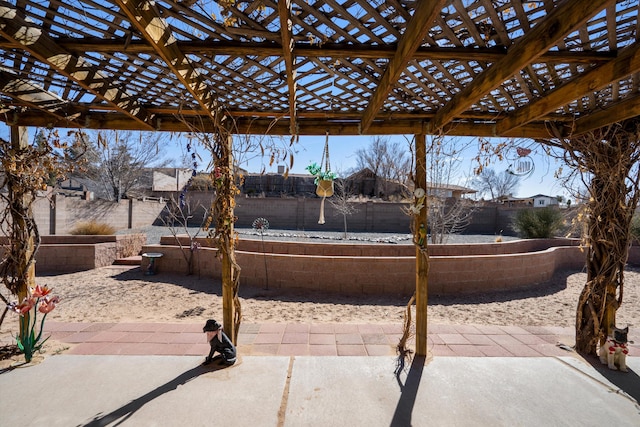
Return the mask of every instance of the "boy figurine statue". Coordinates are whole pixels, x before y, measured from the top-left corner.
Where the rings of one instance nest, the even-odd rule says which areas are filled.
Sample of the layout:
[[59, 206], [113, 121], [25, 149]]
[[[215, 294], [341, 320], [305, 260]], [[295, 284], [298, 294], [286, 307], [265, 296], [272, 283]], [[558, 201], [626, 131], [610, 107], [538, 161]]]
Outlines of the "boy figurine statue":
[[[216, 320], [208, 319], [202, 331], [207, 334], [207, 340], [210, 345], [210, 351], [202, 365], [207, 365], [216, 360], [218, 364], [229, 366], [233, 365], [236, 361], [236, 348], [228, 337], [223, 331], [223, 327]], [[221, 353], [213, 357], [212, 357], [215, 352]]]

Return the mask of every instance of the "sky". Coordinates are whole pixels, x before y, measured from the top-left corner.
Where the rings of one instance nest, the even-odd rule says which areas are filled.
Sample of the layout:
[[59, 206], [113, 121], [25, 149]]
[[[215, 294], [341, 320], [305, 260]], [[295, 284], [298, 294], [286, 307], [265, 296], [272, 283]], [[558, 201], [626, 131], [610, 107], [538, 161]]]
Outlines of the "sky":
[[[521, 178], [514, 197], [528, 197], [539, 194], [554, 196], [561, 195], [567, 198], [567, 193], [553, 176], [559, 165], [555, 160], [547, 156], [537, 143], [529, 140], [518, 141], [518, 145], [533, 149], [530, 158], [534, 166], [534, 172], [529, 176]], [[329, 155], [331, 170], [344, 175], [357, 167], [357, 150], [369, 146], [374, 136], [337, 136], [329, 136]], [[290, 172], [294, 174], [307, 174], [306, 167], [313, 162], [321, 164], [326, 136], [301, 136], [293, 146], [294, 162]], [[458, 178], [451, 181], [452, 184], [470, 187], [469, 179], [473, 178], [474, 158], [478, 152], [478, 141], [473, 138], [458, 138], [461, 144], [470, 146], [461, 153], [459, 159]], [[186, 156], [190, 154], [186, 148], [189, 139], [183, 134], [173, 134], [166, 139], [166, 159], [175, 167], [187, 166]], [[257, 153], [251, 153], [246, 156], [252, 158], [240, 165], [249, 172], [276, 173], [279, 165], [289, 165], [289, 157], [284, 161], [276, 161], [270, 166], [268, 156], [263, 158]], [[494, 158], [489, 167], [499, 173], [504, 171], [518, 159], [514, 149], [507, 151], [507, 159], [500, 161]], [[209, 160], [206, 150], [198, 144], [193, 144], [195, 151], [200, 158], [198, 170], [205, 171]], [[392, 135], [384, 135], [391, 142], [398, 142], [401, 147], [409, 147], [408, 140], [412, 136]], [[0, 123], [0, 138], [9, 139], [9, 128], [6, 124]], [[281, 141], [282, 146], [289, 146], [289, 137]], [[35, 130], [30, 128], [28, 133], [31, 139], [35, 134]], [[491, 142], [498, 143], [499, 139], [495, 139]]]
[[[538, 144], [530, 140], [523, 140], [522, 145], [533, 150], [529, 156], [535, 169], [530, 176], [520, 178], [515, 197], [528, 197], [539, 194], [554, 196], [561, 195], [567, 198], [568, 194], [553, 176], [560, 164], [545, 154]], [[357, 151], [362, 148], [367, 148], [375, 136], [329, 136], [329, 154], [331, 170], [341, 175], [349, 172], [357, 167]], [[305, 168], [313, 162], [320, 164], [323, 158], [326, 136], [301, 136], [294, 146], [294, 163], [290, 173], [297, 174], [308, 174]], [[459, 138], [464, 145], [469, 144], [469, 148], [462, 153], [459, 158], [460, 162], [458, 179], [449, 183], [457, 185], [469, 186], [469, 180], [473, 178], [473, 169], [476, 164], [473, 159], [478, 153], [478, 143], [476, 138]], [[249, 172], [277, 173], [278, 165], [288, 165], [289, 160], [275, 162], [270, 166], [268, 157], [262, 158], [258, 156], [240, 165]], [[507, 170], [511, 164], [515, 169], [519, 158], [513, 149], [506, 154], [509, 159], [502, 161], [494, 158], [488, 167], [499, 173]], [[400, 146], [409, 149], [408, 140], [403, 135], [383, 135], [391, 142], [398, 142]], [[177, 155], [185, 150], [178, 147], [179, 141], [174, 141], [174, 151]], [[200, 155], [204, 155], [204, 150], [200, 147], [196, 149]], [[288, 136], [284, 141], [285, 145], [289, 142]], [[491, 141], [497, 144], [498, 138]]]

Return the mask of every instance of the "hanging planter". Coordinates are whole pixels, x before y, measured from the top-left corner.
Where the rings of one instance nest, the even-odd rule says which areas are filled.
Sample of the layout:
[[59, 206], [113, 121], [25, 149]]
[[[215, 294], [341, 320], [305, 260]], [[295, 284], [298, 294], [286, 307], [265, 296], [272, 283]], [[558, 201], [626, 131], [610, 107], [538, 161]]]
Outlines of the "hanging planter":
[[333, 196], [334, 192], [334, 179], [322, 179], [317, 182], [316, 194], [320, 197], [329, 197]]
[[325, 198], [333, 196], [334, 192], [334, 181], [338, 175], [330, 171], [328, 143], [328, 133], [327, 133], [323, 158], [321, 162], [325, 164], [325, 170], [323, 171], [321, 166], [318, 166], [315, 162], [305, 168], [305, 169], [315, 176], [316, 192], [317, 195], [322, 198], [320, 211], [319, 224], [325, 224], [324, 213], [324, 204]]

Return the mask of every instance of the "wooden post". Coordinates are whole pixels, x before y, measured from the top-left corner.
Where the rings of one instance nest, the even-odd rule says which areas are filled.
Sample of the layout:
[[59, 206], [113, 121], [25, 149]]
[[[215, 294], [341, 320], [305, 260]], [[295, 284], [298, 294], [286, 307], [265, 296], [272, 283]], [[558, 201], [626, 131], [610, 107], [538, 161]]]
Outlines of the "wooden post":
[[[234, 250], [235, 242], [233, 218], [234, 218], [234, 212], [235, 194], [232, 192], [225, 192], [228, 196], [229, 200], [219, 201], [225, 205], [226, 212], [224, 218], [230, 222], [224, 226], [225, 233], [221, 237], [223, 246], [221, 263], [222, 273], [223, 322], [223, 327], [232, 342], [236, 343], [236, 330], [234, 322], [235, 316], [235, 294], [237, 291], [236, 283], [235, 255]], [[225, 179], [225, 185], [233, 185], [233, 179], [232, 136], [230, 135], [225, 139], [226, 146], [220, 151], [225, 154], [221, 160], [221, 165], [228, 175]]]
[[[22, 302], [27, 296], [29, 287], [35, 286], [35, 263], [30, 261], [34, 253], [36, 244], [34, 233], [28, 232], [29, 227], [26, 221], [25, 215], [31, 216], [30, 209], [32, 194], [25, 194], [19, 189], [9, 189], [11, 199], [11, 193], [18, 199], [9, 201], [16, 206], [18, 215], [13, 215], [12, 219], [20, 229], [20, 235], [26, 237], [25, 241], [21, 242], [23, 250], [19, 257], [19, 263], [16, 267], [19, 276], [23, 276], [25, 280], [18, 283], [17, 293], [18, 301]], [[13, 148], [18, 152], [28, 149], [28, 131], [26, 127], [12, 126], [10, 135]]]
[[[426, 235], [416, 247], [416, 356], [427, 356], [427, 309], [428, 269], [427, 240]], [[427, 191], [426, 162], [426, 138], [425, 134], [415, 135], [416, 150], [415, 188], [421, 188]], [[428, 229], [427, 218], [427, 199], [426, 196], [424, 205], [414, 220], [415, 233], [419, 233], [422, 225], [425, 231]]]

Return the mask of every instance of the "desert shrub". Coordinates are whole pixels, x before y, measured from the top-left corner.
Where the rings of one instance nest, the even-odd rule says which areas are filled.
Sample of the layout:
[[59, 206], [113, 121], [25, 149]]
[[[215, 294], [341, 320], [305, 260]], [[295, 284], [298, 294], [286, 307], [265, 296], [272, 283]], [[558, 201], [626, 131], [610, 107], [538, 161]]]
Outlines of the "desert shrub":
[[116, 231], [114, 227], [110, 226], [109, 224], [101, 223], [94, 221], [87, 222], [79, 223], [71, 230], [70, 234], [75, 235], [113, 235]]
[[195, 176], [191, 178], [191, 181], [189, 187], [189, 191], [210, 191], [215, 190], [215, 186], [209, 175], [200, 173]]
[[563, 220], [561, 212], [558, 209], [547, 207], [545, 208], [539, 208], [523, 209], [517, 212], [513, 222], [513, 227], [521, 237], [529, 239], [538, 238], [548, 238], [555, 237], [563, 226]]

